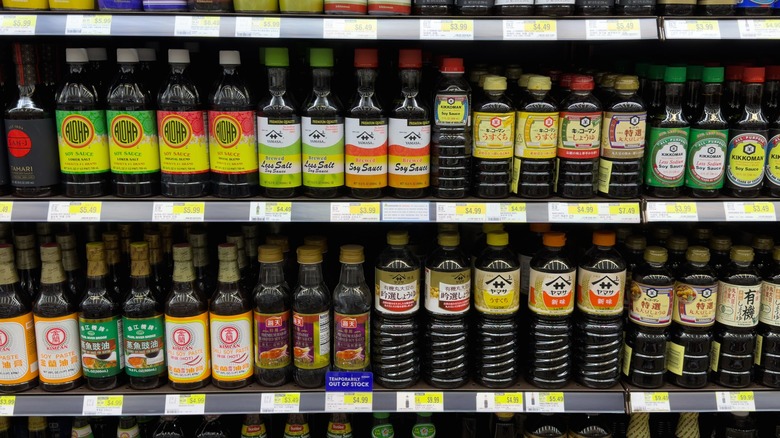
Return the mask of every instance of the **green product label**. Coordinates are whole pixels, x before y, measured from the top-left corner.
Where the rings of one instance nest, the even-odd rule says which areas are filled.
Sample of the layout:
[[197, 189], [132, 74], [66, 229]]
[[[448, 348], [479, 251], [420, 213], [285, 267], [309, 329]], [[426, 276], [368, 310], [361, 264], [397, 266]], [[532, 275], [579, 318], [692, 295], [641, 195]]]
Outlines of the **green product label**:
[[384, 424], [373, 427], [371, 431], [371, 438], [394, 438], [394, 430], [392, 424]]
[[123, 318], [127, 373], [131, 377], [144, 377], [157, 375], [165, 373], [166, 367], [164, 337], [164, 320], [162, 314], [154, 317], [144, 318]]
[[108, 138], [106, 131], [106, 115], [104, 111], [58, 111], [56, 113], [56, 122], [61, 172], [67, 174], [87, 174], [102, 173], [110, 171]]
[[767, 151], [766, 177], [773, 185], [780, 185], [780, 133], [776, 132], [770, 133], [770, 138], [768, 142]]
[[122, 334], [122, 320], [117, 316], [109, 318], [95, 319], [79, 318], [79, 324], [81, 344], [81, 359], [85, 376], [96, 378], [119, 375], [124, 367], [124, 360]]
[[655, 187], [678, 187], [683, 186], [686, 161], [686, 151], [688, 146], [689, 128], [662, 128], [650, 127], [649, 136], [645, 177], [647, 185]]
[[434, 438], [436, 435], [436, 430], [434, 425], [430, 423], [426, 423], [424, 424], [418, 424], [414, 425], [412, 432], [412, 438]]
[[728, 130], [718, 130], [698, 129], [692, 128], [690, 134], [685, 179], [685, 186], [694, 189], [719, 189], [723, 187], [728, 136]]
[[258, 129], [260, 186], [270, 188], [292, 188], [301, 186], [302, 182], [301, 155], [301, 127], [300, 120], [296, 117], [285, 119], [258, 117], [257, 125]]
[[343, 186], [345, 182], [344, 165], [345, 143], [343, 118], [337, 117], [327, 119], [307, 117], [302, 117], [302, 157], [303, 185], [309, 187], [326, 188]]
[[154, 111], [119, 111], [107, 110], [106, 115], [108, 120], [110, 163], [112, 172], [119, 174], [138, 174], [160, 172], [160, 163], [156, 116]]

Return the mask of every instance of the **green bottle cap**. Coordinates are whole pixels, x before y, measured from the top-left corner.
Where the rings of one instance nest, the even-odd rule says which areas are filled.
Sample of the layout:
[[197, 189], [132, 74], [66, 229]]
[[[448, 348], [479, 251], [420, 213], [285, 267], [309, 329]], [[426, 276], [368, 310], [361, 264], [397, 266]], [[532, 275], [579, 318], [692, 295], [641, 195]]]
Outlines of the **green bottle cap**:
[[688, 65], [687, 68], [687, 81], [698, 81], [702, 80], [702, 76], [704, 68], [702, 65]]
[[374, 418], [383, 419], [389, 418], [389, 413], [385, 412], [376, 412], [373, 414]]
[[288, 48], [270, 47], [265, 49], [265, 62], [266, 66], [271, 67], [288, 67], [289, 63]]
[[692, 246], [687, 249], [686, 255], [686, 259], [691, 262], [700, 263], [708, 263], [710, 260], [710, 254], [709, 250], [705, 247], [699, 246]]
[[645, 261], [652, 263], [666, 263], [668, 259], [668, 254], [666, 249], [661, 247], [655, 246], [650, 246], [645, 249], [644, 253], [644, 257]]
[[704, 67], [702, 74], [702, 81], [706, 83], [721, 83], [724, 81], [725, 71], [724, 67]]
[[647, 78], [651, 80], [664, 80], [664, 74], [666, 67], [662, 65], [651, 64], [648, 68], [647, 73]]
[[664, 81], [667, 83], [684, 83], [686, 80], [686, 67], [670, 66], [666, 67], [664, 75]]
[[333, 54], [333, 50], [329, 48], [310, 48], [310, 66], [313, 67], [325, 67], [325, 68], [334, 66]]
[[433, 415], [429, 412], [420, 412], [419, 411], [418, 416], [423, 417], [430, 417]]
[[649, 63], [645, 63], [644, 62], [640, 63], [636, 63], [634, 69], [635, 73], [638, 77], [642, 78], [646, 77], [649, 67]]

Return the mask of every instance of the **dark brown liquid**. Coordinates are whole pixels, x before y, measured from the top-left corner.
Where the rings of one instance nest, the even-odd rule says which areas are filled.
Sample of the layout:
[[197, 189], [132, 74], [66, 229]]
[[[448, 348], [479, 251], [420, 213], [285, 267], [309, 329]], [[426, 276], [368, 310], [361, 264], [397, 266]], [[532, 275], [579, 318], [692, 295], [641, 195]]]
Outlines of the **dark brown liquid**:
[[[0, 304], [0, 325], [2, 325], [4, 319], [8, 319], [17, 318], [28, 314], [32, 311], [31, 298], [23, 291], [17, 277], [15, 282], [0, 285]], [[39, 379], [37, 377], [28, 381], [19, 383], [9, 384], [0, 384], [0, 392], [11, 393], [21, 392], [38, 386]], [[10, 266], [2, 268], [12, 272], [15, 270], [13, 263], [9, 263]], [[11, 280], [9, 277], [6, 281]], [[10, 251], [12, 254], [12, 247]], [[14, 340], [19, 342], [20, 340]]]

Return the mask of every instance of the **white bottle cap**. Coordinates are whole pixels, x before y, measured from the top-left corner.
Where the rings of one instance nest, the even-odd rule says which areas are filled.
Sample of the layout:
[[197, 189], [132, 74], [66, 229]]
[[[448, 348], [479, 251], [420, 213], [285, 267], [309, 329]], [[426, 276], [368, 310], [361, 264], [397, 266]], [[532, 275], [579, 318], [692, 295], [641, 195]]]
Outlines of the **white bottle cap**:
[[219, 51], [219, 59], [220, 65], [241, 65], [240, 55], [240, 51]]
[[190, 60], [189, 51], [185, 49], [168, 49], [168, 62], [172, 64], [176, 63], [177, 64], [189, 64]]
[[89, 48], [85, 50], [87, 50], [89, 61], [107, 61], [108, 59], [107, 50], [104, 48]]
[[66, 63], [85, 63], [89, 61], [88, 53], [86, 49], [80, 48], [66, 48]]
[[136, 49], [123, 49], [119, 48], [121, 49], [117, 49], [117, 63], [139, 63], [139, 58]]
[[138, 48], [136, 50], [138, 54], [139, 61], [146, 62], [156, 62], [156, 50], [149, 48]]

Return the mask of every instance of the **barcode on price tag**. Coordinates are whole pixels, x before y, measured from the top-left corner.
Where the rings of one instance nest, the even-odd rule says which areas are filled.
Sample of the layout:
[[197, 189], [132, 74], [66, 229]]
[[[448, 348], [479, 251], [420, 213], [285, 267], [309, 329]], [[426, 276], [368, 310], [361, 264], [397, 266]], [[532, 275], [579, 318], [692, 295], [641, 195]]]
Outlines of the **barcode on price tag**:
[[279, 38], [281, 30], [281, 18], [277, 17], [236, 17], [235, 32], [235, 37], [256, 38]]
[[398, 392], [396, 397], [397, 401], [396, 410], [400, 412], [442, 412], [444, 409], [444, 396], [442, 392]]
[[205, 408], [206, 394], [189, 394], [187, 395], [171, 394], [166, 395], [165, 411], [165, 415], [200, 415], [204, 414]]
[[446, 19], [434, 19], [432, 20], [420, 20], [420, 39], [424, 40], [429, 39], [452, 40], [474, 40], [474, 20]]
[[331, 222], [379, 222], [381, 215], [381, 204], [378, 202], [355, 202], [353, 203], [331, 203], [331, 209], [330, 218]]
[[323, 25], [323, 39], [377, 39], [378, 23], [376, 19], [325, 19]]
[[647, 202], [647, 220], [651, 222], [678, 221], [698, 221], [697, 203], [693, 202]]
[[564, 412], [564, 392], [531, 392], [529, 393], [525, 393], [525, 406], [526, 412]]
[[586, 39], [590, 40], [635, 39], [641, 39], [641, 28], [639, 19], [592, 19], [586, 21]]
[[738, 22], [739, 31], [741, 39], [780, 39], [780, 20], [776, 19], [740, 19]]
[[476, 394], [476, 410], [479, 412], [523, 412], [523, 394], [519, 392], [489, 393], [480, 393], [482, 392]]
[[664, 19], [664, 34], [667, 39], [720, 39], [721, 35], [718, 20], [688, 20]]
[[0, 222], [4, 222], [11, 221], [13, 210], [13, 205], [14, 205], [13, 201], [7, 201], [5, 202], [0, 202]]
[[49, 203], [49, 208], [47, 217], [49, 222], [75, 221], [74, 222], [84, 221], [95, 222], [100, 221], [102, 206], [102, 202], [98, 201], [83, 202], [79, 201], [62, 202], [60, 201], [53, 201]]
[[250, 212], [249, 221], [275, 222], [290, 222], [292, 213], [292, 202], [250, 202]]
[[0, 416], [13, 416], [15, 407], [16, 396], [10, 395], [12, 396], [0, 396]]
[[112, 15], [72, 15], [68, 14], [66, 21], [66, 27], [65, 31], [66, 35], [111, 35]]
[[726, 391], [716, 391], [716, 403], [718, 411], [739, 411], [746, 412], [755, 411], [755, 400], [753, 391], [742, 391], [738, 392]]
[[371, 412], [373, 408], [373, 398], [371, 392], [326, 392], [326, 399], [325, 410], [328, 412]]
[[4, 15], [0, 24], [0, 35], [35, 35], [37, 20], [37, 15]]
[[117, 396], [84, 396], [83, 403], [82, 415], [100, 416], [105, 415], [117, 416], [122, 414], [123, 402], [123, 398], [122, 394]]
[[541, 19], [537, 20], [503, 20], [503, 40], [557, 40], [558, 36], [557, 27], [557, 22], [554, 20], [548, 20]]
[[300, 404], [300, 393], [263, 393], [261, 397], [261, 413], [295, 413], [299, 412]]
[[219, 37], [221, 17], [217, 16], [184, 16], [178, 15], [175, 17], [174, 36], [180, 37], [184, 36], [201, 37]]
[[630, 405], [632, 412], [670, 412], [669, 392], [630, 392]]
[[723, 202], [726, 219], [728, 221], [769, 221], [773, 222], [777, 220], [774, 204], [773, 202], [763, 202], [759, 201], [753, 202], [738, 202], [727, 201]]
[[152, 218], [153, 222], [203, 222], [205, 213], [205, 202], [154, 202], [153, 207], [153, 213]]

